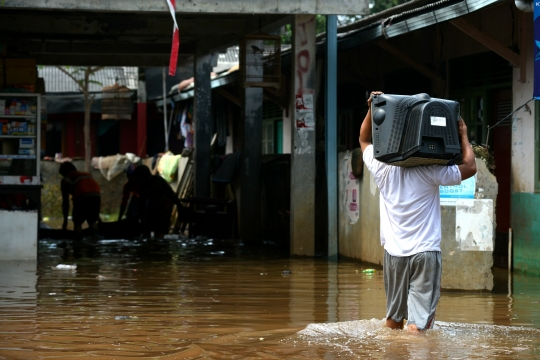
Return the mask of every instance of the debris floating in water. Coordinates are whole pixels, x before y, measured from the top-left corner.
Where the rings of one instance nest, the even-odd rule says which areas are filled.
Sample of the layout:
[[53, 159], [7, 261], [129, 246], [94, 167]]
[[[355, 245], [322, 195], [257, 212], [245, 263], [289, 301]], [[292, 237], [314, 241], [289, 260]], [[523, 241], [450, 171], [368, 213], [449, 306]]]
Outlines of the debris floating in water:
[[53, 270], [75, 270], [77, 267], [77, 265], [76, 265], [59, 264], [55, 267], [52, 267]]
[[291, 271], [289, 270], [283, 270], [282, 272], [282, 276], [287, 276], [291, 275]]

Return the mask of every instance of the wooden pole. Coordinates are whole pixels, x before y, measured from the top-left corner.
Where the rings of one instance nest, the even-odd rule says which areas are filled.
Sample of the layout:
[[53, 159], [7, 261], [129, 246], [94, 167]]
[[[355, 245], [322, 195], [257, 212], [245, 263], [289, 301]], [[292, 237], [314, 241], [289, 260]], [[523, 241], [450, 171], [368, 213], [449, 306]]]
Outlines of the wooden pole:
[[508, 271], [511, 272], [512, 272], [512, 232], [512, 228], [509, 228], [508, 243]]
[[168, 137], [167, 115], [167, 103], [166, 82], [166, 69], [164, 66], [162, 69], [162, 80], [163, 102], [163, 115], [164, 127], [165, 143], [165, 147], [164, 151], [166, 152], [169, 150]]

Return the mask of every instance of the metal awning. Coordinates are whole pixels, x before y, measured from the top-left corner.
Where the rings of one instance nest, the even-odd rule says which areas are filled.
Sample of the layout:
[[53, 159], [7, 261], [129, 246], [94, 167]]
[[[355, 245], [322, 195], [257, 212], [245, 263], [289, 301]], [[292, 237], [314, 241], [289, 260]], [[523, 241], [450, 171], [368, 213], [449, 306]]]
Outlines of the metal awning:
[[[219, 76], [211, 80], [211, 88], [214, 89], [220, 87], [237, 82], [238, 78], [238, 71]], [[173, 101], [177, 102], [193, 98], [194, 94], [194, 90], [192, 87], [191, 89], [185, 90], [181, 92], [174, 93], [167, 96], [167, 101]], [[163, 105], [163, 98], [156, 100], [156, 106], [160, 109]]]

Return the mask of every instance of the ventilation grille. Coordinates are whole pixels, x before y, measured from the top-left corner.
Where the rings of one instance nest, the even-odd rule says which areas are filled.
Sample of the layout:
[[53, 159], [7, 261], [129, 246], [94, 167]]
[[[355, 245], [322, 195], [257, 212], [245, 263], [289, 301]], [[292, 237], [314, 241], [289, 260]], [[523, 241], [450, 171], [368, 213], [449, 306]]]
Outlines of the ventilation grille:
[[403, 148], [403, 153], [410, 150], [418, 145], [418, 135], [417, 135], [421, 125], [422, 110], [422, 106], [421, 105], [414, 107], [411, 111], [409, 118], [409, 123], [406, 130]]
[[497, 101], [496, 104], [496, 123], [499, 123], [499, 121], [503, 121], [498, 125], [504, 125], [508, 126], [511, 125], [512, 121], [512, 116], [508, 116], [512, 111], [512, 101], [510, 100], [503, 100], [501, 101]]
[[403, 98], [397, 103], [394, 115], [394, 121], [392, 125], [391, 133], [389, 141], [388, 152], [390, 153], [394, 153], [398, 152], [401, 143], [403, 131], [406, 121], [408, 111], [411, 105], [417, 101], [415, 99], [407, 98]]

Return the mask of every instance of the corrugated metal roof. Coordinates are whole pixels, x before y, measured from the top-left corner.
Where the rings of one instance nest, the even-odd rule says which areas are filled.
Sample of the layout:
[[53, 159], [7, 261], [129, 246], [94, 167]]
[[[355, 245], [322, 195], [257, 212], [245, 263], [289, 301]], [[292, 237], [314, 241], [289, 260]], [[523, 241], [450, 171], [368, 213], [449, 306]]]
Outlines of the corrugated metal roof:
[[414, 10], [409, 11], [393, 16], [382, 23], [383, 27], [383, 32], [386, 37], [390, 37], [399, 35], [403, 33], [408, 32], [466, 15], [498, 1], [499, 0], [468, 0], [464, 1], [448, 0], [441, 0]]
[[[114, 85], [116, 83], [127, 87], [136, 91], [138, 84], [138, 67], [107, 67], [98, 71], [90, 77], [92, 82], [88, 85], [91, 92], [101, 92], [103, 87]], [[70, 77], [55, 66], [38, 66], [38, 76], [44, 79], [45, 85], [46, 93], [80, 93], [79, 87]], [[68, 71], [77, 79], [84, 79], [84, 71], [76, 71], [82, 67], [66, 67]]]
[[[389, 38], [413, 31], [469, 14], [492, 4], [506, 1], [504, 0], [440, 0], [414, 9], [395, 14], [384, 19], [377, 19], [370, 23], [356, 30], [338, 34], [338, 38], [340, 40], [340, 46], [350, 47], [382, 37]], [[357, 23], [365, 23], [365, 20], [361, 20]]]
[[218, 64], [221, 63], [230, 63], [235, 64], [239, 62], [239, 47], [237, 46], [232, 46], [234, 47], [229, 47], [225, 53], [220, 53], [218, 57]]

